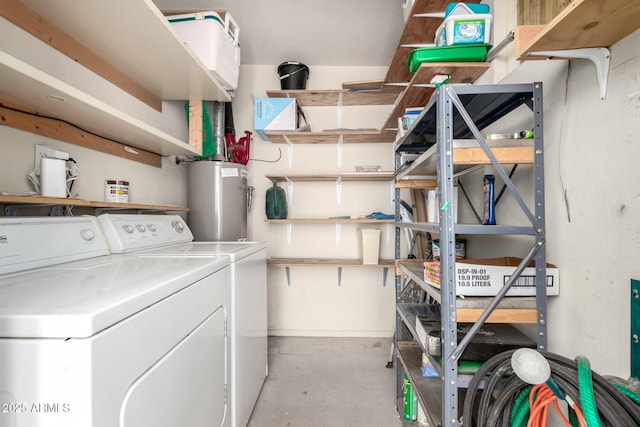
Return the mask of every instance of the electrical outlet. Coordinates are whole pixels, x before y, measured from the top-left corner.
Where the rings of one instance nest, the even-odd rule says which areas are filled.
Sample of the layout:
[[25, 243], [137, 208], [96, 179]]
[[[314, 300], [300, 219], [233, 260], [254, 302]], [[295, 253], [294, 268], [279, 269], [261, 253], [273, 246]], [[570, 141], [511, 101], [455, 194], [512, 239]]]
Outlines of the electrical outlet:
[[41, 163], [41, 159], [44, 157], [61, 159], [68, 160], [70, 154], [60, 151], [57, 147], [41, 145], [36, 144], [34, 148], [35, 153], [34, 160], [34, 171], [36, 176], [40, 176]]

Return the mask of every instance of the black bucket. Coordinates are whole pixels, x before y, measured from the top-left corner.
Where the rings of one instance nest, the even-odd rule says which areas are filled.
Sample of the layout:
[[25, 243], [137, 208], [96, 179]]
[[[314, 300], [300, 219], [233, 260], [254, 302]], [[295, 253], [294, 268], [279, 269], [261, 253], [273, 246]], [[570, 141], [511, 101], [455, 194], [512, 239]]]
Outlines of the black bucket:
[[306, 84], [309, 74], [309, 69], [306, 65], [296, 61], [288, 61], [278, 65], [278, 73], [280, 77], [281, 89], [284, 90], [302, 90], [306, 89]]

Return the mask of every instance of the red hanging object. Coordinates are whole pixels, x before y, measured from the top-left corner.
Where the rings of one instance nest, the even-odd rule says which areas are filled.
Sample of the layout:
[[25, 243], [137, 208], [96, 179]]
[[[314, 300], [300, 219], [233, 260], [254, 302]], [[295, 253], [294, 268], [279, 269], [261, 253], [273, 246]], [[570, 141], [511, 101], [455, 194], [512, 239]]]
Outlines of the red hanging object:
[[231, 133], [226, 133], [225, 138], [227, 149], [227, 153], [228, 161], [245, 165], [248, 163], [250, 155], [250, 143], [252, 132], [245, 130], [245, 136], [241, 138], [236, 142], [235, 139], [235, 134]]

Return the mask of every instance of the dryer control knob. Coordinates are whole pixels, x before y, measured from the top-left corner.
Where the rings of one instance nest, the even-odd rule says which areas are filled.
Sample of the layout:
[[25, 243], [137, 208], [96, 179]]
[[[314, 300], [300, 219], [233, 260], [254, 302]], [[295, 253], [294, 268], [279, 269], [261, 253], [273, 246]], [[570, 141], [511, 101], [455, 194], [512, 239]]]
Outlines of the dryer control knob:
[[89, 229], [83, 229], [80, 234], [82, 239], [86, 241], [90, 241], [94, 239], [95, 237], [95, 235], [93, 231]]
[[176, 220], [172, 222], [172, 224], [175, 230], [179, 233], [183, 233], [184, 231], [184, 227], [183, 223], [177, 220]]
[[157, 227], [153, 224], [148, 224], [147, 227], [151, 232], [153, 232], [157, 231]]
[[141, 232], [145, 232], [146, 231], [146, 227], [144, 225], [140, 224], [139, 224], [135, 226], [137, 227], [136, 228]]
[[127, 224], [123, 226], [123, 229], [125, 232], [130, 234], [134, 232], [134, 227], [128, 224]]

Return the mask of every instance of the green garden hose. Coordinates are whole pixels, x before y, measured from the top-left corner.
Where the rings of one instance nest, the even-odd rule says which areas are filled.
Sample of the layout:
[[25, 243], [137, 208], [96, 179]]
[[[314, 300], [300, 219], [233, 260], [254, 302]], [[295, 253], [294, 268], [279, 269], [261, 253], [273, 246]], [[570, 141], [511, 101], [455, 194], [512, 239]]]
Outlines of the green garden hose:
[[629, 398], [638, 405], [640, 405], [640, 395], [639, 395], [631, 390], [621, 385], [614, 382], [611, 382], [611, 384], [627, 397]]
[[530, 412], [529, 399], [529, 394], [533, 386], [529, 385], [520, 391], [513, 403], [510, 416], [510, 427], [526, 427], [527, 421], [529, 417]]
[[577, 356], [575, 359], [577, 363], [578, 383], [580, 398], [580, 405], [584, 414], [585, 419], [589, 427], [601, 427], [602, 425], [598, 412], [594, 395], [590, 364], [589, 360], [584, 356]]

